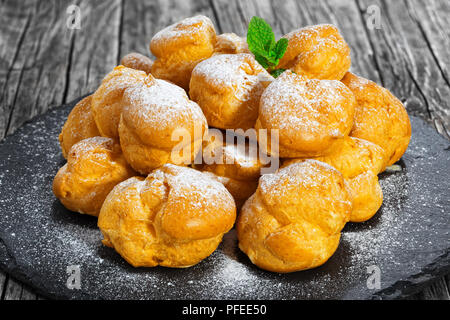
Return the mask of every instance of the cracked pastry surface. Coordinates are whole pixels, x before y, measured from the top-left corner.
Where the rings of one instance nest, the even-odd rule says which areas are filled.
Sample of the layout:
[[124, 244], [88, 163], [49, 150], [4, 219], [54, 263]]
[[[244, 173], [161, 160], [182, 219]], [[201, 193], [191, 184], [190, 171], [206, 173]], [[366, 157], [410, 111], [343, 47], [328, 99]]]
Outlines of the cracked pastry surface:
[[216, 33], [213, 25], [210, 19], [204, 16], [200, 15], [194, 17], [188, 18], [167, 27], [155, 34], [150, 43], [150, 49], [156, 58], [153, 64], [151, 73], [157, 78], [168, 80], [183, 88], [187, 91], [189, 90], [189, 83], [192, 70], [199, 62], [212, 56], [213, 54], [216, 41]]
[[384, 150], [385, 162], [382, 171], [387, 167], [397, 162], [405, 152], [409, 144], [411, 136], [411, 126], [409, 117], [403, 104], [388, 90], [378, 85], [374, 82], [355, 75], [349, 72], [341, 81], [348, 86], [355, 96], [357, 101], [354, 124], [350, 135], [359, 138], [369, 141], [378, 145]]
[[[195, 169], [212, 174], [217, 180], [223, 184], [231, 194], [235, 200], [237, 209], [240, 209], [244, 203], [256, 190], [258, 184], [258, 180], [261, 175], [261, 170], [264, 166], [258, 158], [258, 147], [256, 142], [250, 142], [243, 137], [235, 134], [232, 142], [215, 140], [212, 135], [203, 141], [202, 164], [193, 166]], [[236, 138], [237, 142], [233, 142]], [[210, 130], [211, 134], [214, 131]]]
[[278, 68], [290, 69], [298, 74], [310, 79], [341, 80], [349, 69], [351, 65], [350, 48], [335, 26], [327, 24], [311, 26], [292, 31], [283, 37], [289, 39], [289, 44], [286, 52], [280, 61]]
[[247, 53], [251, 53], [248, 48], [248, 45], [245, 38], [239, 36], [234, 33], [226, 33], [218, 35], [217, 34], [215, 47], [214, 54], [230, 54]]
[[202, 109], [207, 119], [210, 126], [223, 129], [235, 129], [239, 128], [246, 129], [254, 127], [255, 122], [258, 116], [258, 111], [260, 98], [264, 90], [273, 79], [271, 75], [261, 66], [259, 65], [251, 54], [220, 54], [212, 57], [198, 64], [193, 70], [191, 79], [189, 92], [191, 99], [198, 103]]
[[[352, 212], [350, 218], [350, 222], [363, 222], [368, 220], [374, 216], [382, 204], [383, 198], [383, 194], [378, 179], [378, 174], [382, 171], [384, 163], [384, 153], [382, 148], [368, 141], [352, 137], [347, 137], [336, 145], [332, 152], [326, 156], [318, 157], [314, 159], [329, 164], [338, 170], [343, 174], [353, 205]], [[305, 161], [301, 159], [290, 159], [283, 162], [283, 166], [287, 166], [293, 163]]]
[[190, 100], [183, 89], [169, 82], [154, 78], [150, 73], [144, 80], [126, 90], [123, 96], [123, 108], [119, 126], [120, 143], [126, 160], [134, 169], [142, 174], [147, 174], [166, 163], [172, 163], [180, 165], [187, 165], [191, 163], [201, 148], [203, 136], [207, 131], [208, 125], [200, 107], [194, 102]]
[[136, 267], [153, 267], [157, 265], [180, 268], [194, 265], [211, 254], [217, 247], [221, 241], [224, 233], [228, 232], [233, 226], [236, 215], [236, 210], [233, 198], [221, 183], [194, 169], [167, 164], [149, 174], [147, 178], [135, 177], [129, 179], [116, 186], [106, 199], [99, 216], [98, 225], [104, 237], [103, 243], [115, 249], [127, 262]]
[[129, 87], [141, 82], [146, 77], [146, 73], [142, 71], [129, 68], [122, 66], [116, 66], [103, 80], [100, 86], [92, 96], [91, 105], [92, 113], [100, 134], [103, 136], [119, 140], [118, 129], [123, 104], [122, 101], [124, 91]]
[[122, 65], [128, 68], [132, 68], [132, 69], [144, 71], [147, 74], [151, 73], [151, 69], [153, 64], [153, 62], [150, 58], [139, 53], [133, 52], [131, 52], [123, 57], [121, 60], [120, 65]]
[[260, 179], [257, 191], [244, 205], [237, 221], [237, 231], [240, 249], [247, 254], [251, 261], [260, 268], [270, 271], [285, 273], [315, 268], [326, 262], [332, 255], [338, 247], [341, 231], [349, 219], [352, 207], [342, 174], [334, 168], [324, 163], [313, 160], [307, 160], [300, 163], [295, 163], [281, 169], [277, 173], [264, 175]]
[[[279, 147], [278, 154], [282, 158], [295, 158], [316, 157], [329, 153], [334, 144], [349, 135], [352, 128], [356, 101], [351, 91], [339, 81], [331, 80], [310, 80], [286, 70], [266, 88], [260, 101], [259, 115], [255, 126], [256, 130], [267, 129], [270, 136], [273, 130], [278, 130], [279, 138]], [[267, 149], [268, 153], [275, 154], [277, 153], [270, 145], [260, 144], [262, 148]]]
[[70, 113], [63, 127], [59, 136], [59, 140], [63, 156], [67, 159], [67, 156], [71, 147], [78, 142], [84, 139], [97, 136], [101, 136], [99, 132], [91, 111], [91, 102], [92, 96], [87, 96], [77, 103]]
[[92, 137], [81, 141], [73, 145], [68, 154], [66, 164], [60, 168], [53, 181], [53, 191], [55, 195], [68, 210], [91, 215], [98, 216], [101, 207], [105, 198], [115, 185], [135, 175], [135, 173], [126, 162], [121, 152], [120, 146], [112, 139], [104, 137]]

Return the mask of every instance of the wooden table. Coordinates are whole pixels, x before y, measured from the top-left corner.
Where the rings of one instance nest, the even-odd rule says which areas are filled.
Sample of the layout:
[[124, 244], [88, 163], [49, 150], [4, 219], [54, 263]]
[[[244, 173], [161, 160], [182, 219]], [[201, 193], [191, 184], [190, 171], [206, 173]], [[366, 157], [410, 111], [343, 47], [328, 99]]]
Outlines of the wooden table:
[[[251, 1], [223, 0], [148, 0], [144, 1], [112, 0], [97, 1], [77, 0], [46, 1], [32, 0], [25, 1], [3, 0], [0, 4], [0, 138], [12, 133], [26, 121], [46, 111], [49, 107], [65, 103], [95, 90], [104, 76], [119, 63], [121, 57], [131, 51], [149, 54], [148, 44], [153, 34], [164, 27], [185, 17], [200, 14], [208, 15], [215, 24], [217, 32], [234, 32], [240, 35], [245, 35], [249, 20], [254, 14], [263, 17], [274, 27], [276, 35], [280, 36], [298, 27], [319, 23], [332, 23], [338, 25], [352, 49], [353, 71], [380, 83], [389, 89], [405, 103], [409, 113], [426, 119], [443, 136], [450, 138], [450, 2], [446, 0], [344, 0], [313, 0], [309, 1], [291, 0], [255, 0]], [[0, 291], [2, 299], [41, 299], [32, 290], [4, 273], [0, 272]], [[449, 299], [450, 277], [441, 278], [411, 299]], [[80, 20], [72, 20], [79, 13]]]

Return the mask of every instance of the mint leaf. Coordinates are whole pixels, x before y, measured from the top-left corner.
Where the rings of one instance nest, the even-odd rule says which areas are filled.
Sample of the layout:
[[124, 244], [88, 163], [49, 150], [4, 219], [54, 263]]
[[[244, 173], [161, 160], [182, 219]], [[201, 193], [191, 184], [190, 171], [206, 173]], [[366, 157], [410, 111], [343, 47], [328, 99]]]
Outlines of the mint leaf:
[[266, 69], [269, 68], [270, 64], [268, 60], [265, 56], [255, 53], [254, 53], [256, 61], [263, 67]]
[[287, 49], [288, 45], [288, 39], [284, 38], [280, 38], [282, 39], [279, 39], [274, 48], [274, 50], [276, 54], [277, 59], [281, 59], [284, 55]]
[[288, 40], [284, 38], [280, 39], [277, 43], [275, 40], [275, 36], [270, 25], [262, 18], [254, 16], [250, 21], [247, 34], [247, 42], [249, 50], [255, 55], [255, 58], [263, 67], [269, 71], [277, 67], [281, 58], [282, 58], [286, 51], [288, 44]]
[[287, 70], [285, 69], [276, 69], [274, 70], [273, 70], [269, 73], [275, 78], [276, 78], [284, 72]]
[[264, 55], [269, 53], [274, 47], [276, 43], [274, 34], [271, 27], [264, 19], [254, 16], [251, 20], [249, 24], [247, 35], [247, 41], [250, 51], [256, 54]]

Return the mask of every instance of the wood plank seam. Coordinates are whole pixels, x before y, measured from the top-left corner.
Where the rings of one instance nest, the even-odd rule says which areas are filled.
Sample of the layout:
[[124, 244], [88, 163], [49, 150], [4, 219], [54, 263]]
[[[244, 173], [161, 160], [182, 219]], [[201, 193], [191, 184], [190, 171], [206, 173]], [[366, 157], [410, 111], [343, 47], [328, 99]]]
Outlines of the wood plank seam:
[[[28, 30], [31, 23], [32, 18], [32, 14], [30, 13], [27, 18], [26, 21], [23, 31], [20, 36], [18, 42], [17, 49], [13, 58], [10, 70], [8, 72], [5, 83], [5, 87], [8, 82], [10, 73], [14, 67], [14, 65], [16, 62], [18, 55], [19, 52], [24, 42], [25, 36]], [[15, 95], [13, 99], [13, 102], [9, 111], [8, 121], [7, 122], [4, 135], [8, 132], [10, 127], [12, 118], [15, 108], [17, 98], [23, 74], [23, 68], [21, 68], [20, 71], [19, 77], [19, 81], [17, 82], [17, 86], [15, 91]], [[3, 95], [4, 95], [6, 91], [4, 87], [4, 90]]]
[[357, 5], [359, 14], [360, 14], [361, 22], [365, 34], [367, 38], [373, 53], [372, 57], [373, 61], [378, 73], [380, 80], [382, 86], [385, 86], [384, 76], [379, 63], [378, 60], [376, 53], [376, 49], [372, 39], [370, 35], [369, 31], [365, 22], [365, 18], [363, 12], [365, 12], [363, 9], [361, 4], [359, 0], [355, 0], [355, 4]]

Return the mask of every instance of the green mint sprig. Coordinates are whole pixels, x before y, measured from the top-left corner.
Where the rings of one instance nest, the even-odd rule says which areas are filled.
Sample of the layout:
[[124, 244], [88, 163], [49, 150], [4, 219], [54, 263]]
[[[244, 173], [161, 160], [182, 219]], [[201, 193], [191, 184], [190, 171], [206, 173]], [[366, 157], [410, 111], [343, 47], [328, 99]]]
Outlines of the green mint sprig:
[[262, 18], [254, 16], [250, 21], [247, 34], [247, 41], [249, 49], [254, 55], [256, 60], [276, 78], [286, 70], [284, 69], [276, 69], [280, 60], [286, 52], [288, 44], [288, 39], [282, 38], [275, 42], [275, 36], [270, 25]]

